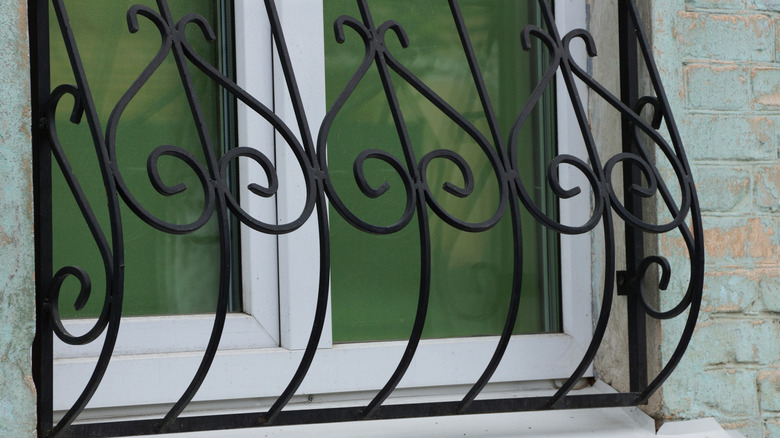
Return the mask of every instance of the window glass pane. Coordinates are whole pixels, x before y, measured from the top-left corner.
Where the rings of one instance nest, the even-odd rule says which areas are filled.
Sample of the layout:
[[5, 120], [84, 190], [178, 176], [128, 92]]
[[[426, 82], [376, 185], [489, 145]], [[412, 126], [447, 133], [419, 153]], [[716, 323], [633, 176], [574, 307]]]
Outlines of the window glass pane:
[[[171, 187], [183, 182], [187, 188], [184, 192], [168, 197], [158, 193], [151, 184], [146, 161], [154, 149], [162, 145], [173, 145], [188, 150], [205, 166], [204, 154], [173, 56], [170, 55], [128, 105], [119, 122], [116, 138], [117, 163], [128, 188], [143, 207], [161, 219], [180, 224], [192, 222], [200, 216], [204, 203], [202, 187], [193, 171], [180, 160], [165, 156], [159, 159], [159, 173], [163, 182]], [[206, 313], [215, 311], [218, 287], [219, 245], [215, 216], [201, 229], [191, 234], [174, 235], [158, 231], [141, 221], [123, 202], [121, 211], [125, 248], [125, 282], [123, 312], [126, 316], [143, 315]], [[79, 1], [66, 2], [72, 27], [103, 131], [114, 106], [159, 50], [161, 39], [158, 28], [145, 17], [138, 16], [140, 30], [133, 35], [128, 31], [126, 13], [139, 0], [105, 1]], [[54, 165], [52, 177], [53, 195], [54, 270], [69, 265], [83, 267], [92, 279], [92, 295], [85, 309], [77, 313], [73, 308], [79, 285], [74, 279], [66, 280], [60, 300], [60, 310], [63, 317], [93, 317], [98, 315], [103, 304], [106, 279], [100, 254], [58, 167]], [[68, 95], [60, 103], [56, 118], [60, 141], [110, 243], [110, 228], [104, 188], [86, 116], [78, 126], [69, 122], [72, 100]], [[191, 65], [190, 70], [215, 148], [225, 148], [224, 105], [220, 103], [220, 91], [216, 84]], [[51, 11], [51, 44], [52, 86], [75, 82], [56, 17]], [[220, 34], [219, 3], [213, 0], [173, 0], [169, 2], [175, 21], [188, 11], [202, 14]], [[221, 64], [216, 43], [207, 43], [196, 25], [187, 28], [188, 39], [198, 53], [217, 67]]]
[[[336, 342], [401, 339], [409, 337], [417, 306], [420, 269], [419, 240], [416, 217], [403, 231], [382, 237], [356, 230], [331, 208], [333, 337]], [[513, 268], [511, 219], [508, 211], [496, 227], [480, 234], [457, 231], [429, 211], [432, 254], [432, 289], [423, 337], [432, 338], [501, 334], [510, 299]], [[368, 199], [355, 184], [352, 167], [359, 152], [371, 148], [384, 150], [405, 161], [377, 69], [372, 66], [336, 119], [328, 138], [329, 171], [341, 200], [362, 219], [381, 225], [393, 224], [402, 214], [406, 197], [401, 180], [391, 167], [377, 160], [367, 160], [364, 171], [373, 188], [387, 181], [391, 189], [378, 199]], [[375, 24], [395, 18], [409, 35], [409, 48], [403, 49], [392, 31], [386, 33], [386, 42], [391, 54], [468, 119], [490, 140], [490, 131], [446, 0], [369, 1]], [[540, 25], [536, 3], [512, 0], [461, 1], [462, 10], [496, 112], [504, 141], [545, 66], [539, 46], [527, 53], [520, 47], [520, 30], [531, 22]], [[434, 149], [451, 149], [465, 158], [475, 175], [475, 191], [465, 199], [457, 198], [440, 189], [445, 181], [461, 186], [464, 182], [458, 167], [446, 160], [433, 160], [426, 175], [437, 200], [455, 217], [474, 222], [489, 220], [498, 206], [498, 182], [488, 160], [477, 144], [465, 132], [393, 72], [392, 77], [417, 160]], [[558, 240], [523, 211], [522, 224], [524, 255], [521, 307], [514, 333], [560, 332]], [[550, 89], [521, 132], [518, 165], [526, 189], [551, 216], [555, 216], [555, 204], [544, 188], [544, 168], [555, 150], [553, 93]], [[346, 43], [337, 45], [332, 33], [334, 19], [343, 14], [361, 18], [354, 0], [326, 0], [325, 5], [327, 101], [332, 104], [362, 60], [365, 46], [357, 33], [345, 27]]]

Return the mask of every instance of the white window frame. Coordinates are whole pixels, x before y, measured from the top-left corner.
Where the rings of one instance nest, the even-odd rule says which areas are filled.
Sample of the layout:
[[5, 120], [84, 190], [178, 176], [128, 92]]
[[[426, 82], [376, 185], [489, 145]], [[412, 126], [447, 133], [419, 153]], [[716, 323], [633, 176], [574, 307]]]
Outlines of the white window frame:
[[[283, 391], [298, 365], [309, 336], [317, 294], [317, 275], [302, 275], [318, 271], [316, 212], [302, 228], [291, 234], [277, 237], [242, 229], [242, 280], [245, 313], [228, 315], [217, 358], [191, 406], [217, 410], [213, 401], [229, 406], [264, 406]], [[163, 412], [185, 390], [200, 362], [213, 322], [213, 315], [123, 318], [112, 363], [82, 418], [110, 416], [133, 405], [139, 415]], [[561, 235], [562, 333], [513, 336], [504, 358], [490, 382], [545, 381], [568, 378], [583, 356], [592, 335], [591, 241], [589, 232], [578, 236]], [[406, 341], [332, 344], [329, 313], [318, 353], [297, 394], [355, 393], [369, 399], [391, 376], [406, 346]], [[264, 104], [272, 102], [275, 113], [297, 133], [297, 126], [279, 62], [270, 40], [270, 29], [262, 1], [236, 0], [236, 50], [238, 83]], [[277, 4], [289, 51], [313, 133], [325, 114], [322, 0], [286, 0]], [[410, 369], [398, 388], [457, 387], [474, 384], [492, 355], [498, 336], [422, 340]], [[54, 410], [60, 412], [69, 408], [88, 380], [102, 345], [101, 338], [87, 346], [69, 347], [55, 339]], [[290, 151], [267, 123], [239, 110], [239, 145], [258, 148], [280, 167], [280, 174], [289, 175], [300, 171]], [[281, 179], [279, 196], [270, 202], [251, 195], [242, 197], [242, 205], [252, 214], [267, 222], [299, 215], [304, 189], [292, 179]], [[587, 156], [563, 80], [557, 80], [557, 131], [560, 153]], [[585, 0], [556, 0], [557, 22], [561, 33], [585, 26]], [[587, 192], [560, 204], [560, 213], [565, 223], [573, 223], [592, 207]], [[584, 176], [563, 166], [560, 177], [563, 186], [590, 187]], [[93, 320], [67, 321], [67, 328], [78, 334], [91, 327]], [[247, 186], [248, 165], [242, 160], [239, 170], [242, 188]], [[575, 45], [573, 54], [583, 66], [587, 55]], [[580, 87], [580, 100], [587, 103], [587, 89]]]

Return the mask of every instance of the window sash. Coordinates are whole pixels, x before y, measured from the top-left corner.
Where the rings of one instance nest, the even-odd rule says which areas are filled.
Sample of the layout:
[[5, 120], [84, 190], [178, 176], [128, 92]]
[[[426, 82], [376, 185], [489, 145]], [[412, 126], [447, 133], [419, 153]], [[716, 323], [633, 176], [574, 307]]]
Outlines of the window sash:
[[[235, 333], [236, 343], [224, 345], [195, 401], [213, 401], [279, 395], [298, 362], [309, 336], [316, 300], [316, 279], [299, 273], [318, 267], [309, 243], [317, 241], [316, 216], [294, 233], [277, 237], [255, 232], [242, 233], [242, 263], [254, 269], [244, 269], [244, 309], [251, 317], [229, 315], [225, 333]], [[590, 255], [590, 237], [586, 235], [561, 236], [563, 334], [514, 336], [506, 355], [519, 358], [511, 367], [502, 365], [490, 381], [497, 382], [549, 380], [568, 377], [583, 354], [591, 335], [590, 263], [582, 258]], [[172, 388], [189, 381], [201, 355], [199, 347], [176, 350], [174, 345], [143, 349], [146, 318], [130, 318], [122, 322], [127, 345], [116, 352], [106, 377], [89, 405], [90, 409], [170, 403], [181, 391]], [[332, 346], [329, 314], [313, 368], [298, 393], [374, 391], [382, 386], [389, 375], [386, 363], [393, 368], [406, 342], [388, 342]], [[272, 47], [264, 7], [258, 2], [236, 0], [236, 34], [260, 33], [268, 38], [237, 37], [237, 81], [261, 101], [274, 101], [274, 112], [296, 131], [295, 117], [278, 59]], [[296, 73], [314, 133], [325, 112], [324, 61], [321, 42], [324, 34], [319, 0], [292, 0], [278, 4], [283, 28], [299, 30], [285, 33], [292, 61], [297, 68]], [[433, 365], [417, 375], [411, 372], [398, 388], [470, 384], [486, 366], [474, 363], [473, 370], [458, 376], [440, 372], [452, 355], [490, 358], [498, 336], [474, 338], [423, 340], [417, 356]], [[55, 410], [68, 409], [72, 402], [67, 395], [77, 394], [94, 366], [95, 356], [69, 350], [56, 352], [55, 375], [67, 375], [69, 379], [55, 379]], [[250, 138], [269, 157], [275, 156], [281, 174], [293, 174], [297, 165], [287, 148], [273, 148], [284, 141], [264, 123], [254, 123], [245, 112], [239, 111], [239, 144]], [[584, 145], [575, 124], [565, 89], [558, 89], [558, 142], [572, 149], [558, 151], [584, 155]], [[297, 216], [304, 194], [283, 191], [296, 185], [281, 182], [276, 210], [260, 207], [269, 219]], [[375, 369], [373, 375], [356, 382], [348, 378], [323, 388], [322, 382], [333, 382], [320, 373], [346, 365]], [[584, 25], [584, 6], [560, 2], [557, 13], [562, 32]], [[164, 334], [186, 323], [210, 327], [210, 319], [198, 315], [156, 318], [154, 322]], [[586, 198], [579, 203], [568, 202], [561, 206], [561, 218], [573, 218], [590, 209]], [[561, 171], [562, 184], [576, 185], [577, 173]], [[245, 339], [265, 339], [242, 344], [241, 340], [247, 326], [253, 330]], [[246, 370], [260, 370], [263, 379], [247, 378]], [[154, 367], [154, 379], [144, 372], [130, 372]], [[585, 54], [583, 49], [575, 54], [584, 64]], [[279, 288], [267, 287], [276, 276]], [[248, 168], [239, 168], [239, 175], [249, 175]], [[247, 180], [241, 179], [240, 186], [245, 188]], [[263, 59], [275, 59], [271, 66]], [[248, 211], [259, 208], [250, 204]]]

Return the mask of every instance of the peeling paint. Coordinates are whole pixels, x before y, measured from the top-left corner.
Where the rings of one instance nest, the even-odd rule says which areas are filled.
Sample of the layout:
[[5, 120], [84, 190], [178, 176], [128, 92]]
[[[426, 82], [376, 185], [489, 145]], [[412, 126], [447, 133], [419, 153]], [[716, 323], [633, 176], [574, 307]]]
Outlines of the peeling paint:
[[776, 258], [776, 250], [773, 238], [775, 232], [773, 227], [762, 223], [759, 218], [750, 218], [744, 226], [739, 226], [728, 229], [712, 228], [705, 230], [705, 239], [706, 253], [712, 258], [736, 257], [741, 258], [746, 256], [763, 261]]
[[[666, 421], [714, 416], [726, 428], [737, 429], [748, 438], [780, 436], [780, 305], [780, 255], [778, 251], [780, 219], [780, 57], [780, 18], [775, 0], [654, 0], [653, 44], [662, 73], [682, 69], [682, 74], [661, 74], [668, 90], [678, 90], [683, 107], [674, 109], [696, 181], [703, 210], [706, 248], [705, 291], [695, 337], [681, 364], [665, 384], [663, 416]], [[689, 265], [687, 249], [681, 237], [660, 236], [658, 248], [681, 278], [676, 286], [684, 288]], [[681, 328], [676, 321], [663, 322], [662, 351], [667, 359]], [[659, 20], [670, 16], [675, 13], [672, 25], [664, 29]], [[768, 13], [755, 13], [756, 8]]]
[[780, 107], [780, 92], [774, 94], [761, 96], [754, 100], [758, 103], [767, 106], [775, 106]]

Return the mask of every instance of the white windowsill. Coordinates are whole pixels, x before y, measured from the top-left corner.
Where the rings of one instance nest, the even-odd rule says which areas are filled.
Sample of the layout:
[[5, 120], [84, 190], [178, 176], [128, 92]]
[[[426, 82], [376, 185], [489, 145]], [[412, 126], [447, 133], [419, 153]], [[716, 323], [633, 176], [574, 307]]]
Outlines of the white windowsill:
[[[738, 431], [725, 431], [711, 418], [664, 425], [659, 432], [655, 432], [654, 420], [638, 408], [598, 408], [590, 409], [493, 414], [372, 421], [277, 427], [177, 434], [170, 436], [198, 438], [230, 436], [236, 438], [262, 437], [267, 438], [300, 438], [316, 436], [322, 438], [386, 438], [409, 437], [444, 438], [461, 437], [500, 438], [518, 437], [529, 438], [650, 438], [745, 438]], [[665, 427], [670, 425], [679, 426], [674, 428]]]
[[737, 431], [725, 431], [711, 418], [684, 422], [678, 427], [665, 432], [666, 425], [656, 434], [653, 419], [637, 408], [598, 408], [592, 409], [512, 413], [388, 420], [278, 427], [178, 434], [172, 436], [199, 438], [228, 436], [238, 438], [260, 437], [267, 438], [300, 438], [316, 436], [322, 438], [386, 438], [409, 437], [445, 438], [459, 437], [502, 438], [516, 437], [531, 438], [651, 438], [743, 438]]
[[383, 438], [416, 437], [446, 438], [459, 437], [582, 437], [605, 438], [634, 438], [655, 436], [653, 420], [636, 408], [604, 408], [574, 411], [552, 411], [492, 414], [388, 420], [278, 427], [268, 427], [261, 430], [244, 429], [229, 432], [221, 431], [183, 434], [175, 436], [198, 438], [211, 437], [226, 437], [301, 438], [306, 437], [333, 438]]
[[374, 421], [263, 428], [262, 432], [246, 429], [233, 431], [229, 436], [225, 431], [186, 434], [178, 435], [196, 438], [209, 437], [229, 437], [299, 438], [306, 437], [333, 438], [366, 438], [430, 437], [435, 438], [470, 437], [551, 437], [635, 438], [655, 436], [653, 420], [635, 408], [605, 408], [574, 411], [555, 411], [474, 415]]
[[[321, 438], [386, 438], [409, 437], [444, 438], [460, 437], [501, 438], [519, 437], [528, 438], [556, 437], [569, 438], [745, 438], [737, 431], [725, 431], [711, 418], [664, 424], [656, 435], [654, 420], [638, 408], [629, 407], [625, 408], [604, 408], [472, 415], [385, 420], [272, 427], [174, 434], [170, 437], [193, 438], [222, 437], [241, 438], [306, 438], [314, 436]], [[613, 392], [612, 388], [598, 380], [593, 387], [580, 390], [579, 394]]]

